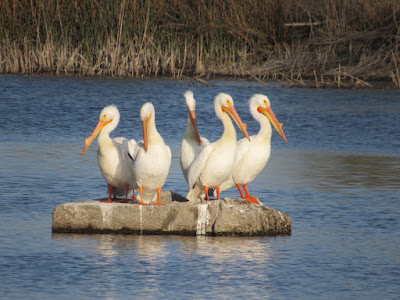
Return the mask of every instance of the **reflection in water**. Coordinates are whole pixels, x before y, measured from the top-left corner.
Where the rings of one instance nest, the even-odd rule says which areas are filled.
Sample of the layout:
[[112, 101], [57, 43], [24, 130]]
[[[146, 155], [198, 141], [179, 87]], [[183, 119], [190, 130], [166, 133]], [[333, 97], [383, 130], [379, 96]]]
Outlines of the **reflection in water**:
[[255, 262], [264, 262], [268, 261], [270, 254], [270, 250], [267, 237], [258, 238], [250, 237], [221, 237], [199, 236], [175, 236], [153, 235], [123, 235], [101, 234], [90, 235], [84, 234], [70, 234], [54, 233], [52, 236], [54, 240], [65, 245], [71, 244], [71, 242], [76, 246], [87, 247], [88, 244], [96, 243], [96, 252], [106, 260], [130, 251], [142, 259], [152, 264], [162, 263], [166, 257], [177, 251], [181, 252], [183, 255], [196, 256], [200, 256], [215, 263], [240, 263], [240, 261]]
[[[320, 151], [304, 152], [283, 152], [275, 153], [266, 169], [262, 172], [257, 180], [269, 182], [275, 184], [283, 184], [289, 186], [305, 187], [309, 188], [312, 187], [326, 191], [333, 191], [337, 190], [358, 188], [379, 190], [386, 191], [393, 189], [400, 189], [400, 157], [396, 156], [389, 156], [367, 155]], [[284, 182], [280, 181], [285, 178]]]
[[322, 179], [323, 188], [358, 188], [377, 189], [381, 188], [385, 190], [388, 188], [400, 187], [400, 177], [394, 174], [400, 174], [400, 157], [371, 156], [369, 155], [343, 154], [327, 155], [315, 153], [304, 157], [308, 172], [305, 172], [305, 176], [309, 178], [316, 177]]
[[[266, 273], [272, 253], [268, 237], [253, 238], [247, 237], [216, 237], [174, 236], [106, 235], [53, 234], [53, 240], [65, 247], [81, 248], [95, 253], [88, 253], [89, 256], [94, 255], [93, 263], [103, 269], [111, 269], [115, 264], [122, 265], [127, 277], [134, 281], [134, 285], [140, 286], [140, 295], [156, 299], [160, 297], [167, 298], [170, 292], [172, 300], [177, 293], [193, 297], [212, 297], [216, 295], [223, 295], [230, 290], [234, 291], [240, 288], [240, 295], [257, 296], [256, 291], [242, 279], [251, 278], [253, 284], [264, 284], [269, 280]], [[114, 292], [125, 287], [119, 280], [118, 283], [108, 282], [108, 293], [112, 296]], [[198, 284], [201, 282], [209, 282], [210, 284]], [[134, 278], [129, 278], [131, 273]]]

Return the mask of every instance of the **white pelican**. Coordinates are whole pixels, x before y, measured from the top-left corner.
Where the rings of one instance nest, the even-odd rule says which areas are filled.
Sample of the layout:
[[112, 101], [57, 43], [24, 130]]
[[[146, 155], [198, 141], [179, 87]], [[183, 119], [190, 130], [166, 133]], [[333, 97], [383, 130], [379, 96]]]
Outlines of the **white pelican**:
[[[121, 195], [124, 190], [127, 201], [127, 196], [130, 191], [134, 192], [135, 184], [133, 168], [133, 156], [134, 148], [136, 143], [135, 140], [128, 140], [122, 137], [111, 139], [109, 135], [118, 125], [120, 118], [120, 114], [118, 108], [114, 104], [106, 107], [101, 111], [98, 123], [90, 137], [85, 140], [85, 147], [81, 154], [83, 156], [98, 134], [98, 150], [97, 157], [100, 170], [108, 185], [109, 189], [109, 198], [106, 202], [112, 202], [111, 195], [114, 192], [114, 201], [116, 198], [116, 194]], [[134, 194], [131, 200], [135, 199]]]
[[187, 183], [188, 181], [188, 171], [190, 166], [193, 161], [199, 154], [204, 147], [211, 143], [205, 138], [200, 136], [198, 129], [195, 107], [196, 106], [196, 102], [193, 96], [193, 91], [188, 91], [184, 94], [186, 101], [186, 105], [189, 113], [187, 122], [187, 126], [186, 130], [181, 146], [181, 157], [180, 161], [182, 172]]
[[219, 93], [214, 100], [214, 107], [217, 117], [222, 121], [224, 128], [223, 134], [219, 140], [206, 146], [196, 158], [190, 166], [188, 175], [189, 185], [192, 189], [188, 193], [187, 198], [191, 201], [199, 196], [203, 188], [206, 195], [207, 201], [210, 201], [208, 194], [208, 188], [217, 188], [217, 199], [220, 199], [220, 185], [227, 180], [233, 170], [235, 163], [237, 142], [235, 129], [229, 117], [230, 116], [234, 119], [238, 126], [247, 138], [250, 139], [246, 129], [246, 125], [242, 122], [234, 107], [234, 103], [231, 96], [224, 93]]
[[152, 199], [143, 199], [143, 191], [148, 192], [152, 192], [157, 191], [157, 202], [153, 204], [161, 205], [162, 204], [160, 200], [161, 188], [167, 179], [171, 162], [171, 149], [165, 144], [163, 139], [156, 129], [155, 118], [155, 111], [152, 103], [148, 102], [143, 105], [140, 112], [140, 116], [143, 123], [143, 143], [139, 143], [135, 151], [136, 153], [136, 157], [134, 161], [133, 168], [140, 194], [141, 205], [146, 204]]
[[[260, 123], [260, 129], [257, 135], [251, 136], [251, 142], [244, 138], [238, 141], [237, 146], [237, 151], [236, 164], [233, 172], [229, 179], [221, 185], [221, 190], [224, 191], [236, 185], [242, 198], [247, 199], [249, 203], [259, 204], [260, 203], [256, 197], [250, 195], [247, 185], [250, 182], [261, 172], [269, 160], [271, 149], [271, 140], [272, 132], [271, 123], [286, 142], [287, 140], [282, 128], [283, 124], [279, 123], [275, 115], [270, 106], [270, 102], [267, 96], [260, 94], [254, 94], [249, 101], [249, 107], [251, 115]], [[241, 189], [242, 184], [246, 195], [244, 195]]]

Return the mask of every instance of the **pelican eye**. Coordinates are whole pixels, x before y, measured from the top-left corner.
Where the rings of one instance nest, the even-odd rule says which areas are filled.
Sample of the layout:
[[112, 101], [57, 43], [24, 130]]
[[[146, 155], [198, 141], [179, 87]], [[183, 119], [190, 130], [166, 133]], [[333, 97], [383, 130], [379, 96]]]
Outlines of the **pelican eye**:
[[233, 106], [230, 100], [227, 100], [226, 102], [228, 106], [229, 107]]

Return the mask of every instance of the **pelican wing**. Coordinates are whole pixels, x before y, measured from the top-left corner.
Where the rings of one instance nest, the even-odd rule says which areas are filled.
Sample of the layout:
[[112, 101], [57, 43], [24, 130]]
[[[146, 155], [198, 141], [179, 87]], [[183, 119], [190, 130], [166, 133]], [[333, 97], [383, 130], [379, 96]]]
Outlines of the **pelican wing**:
[[[235, 169], [236, 167], [244, 157], [248, 151], [250, 146], [250, 143], [247, 138], [241, 138], [237, 143], [237, 150], [236, 154]], [[253, 137], [252, 137], [250, 138], [255, 138]]]
[[141, 141], [137, 142], [134, 148], [133, 154], [132, 158], [133, 156], [133, 160], [135, 160], [139, 151], [140, 148], [144, 148], [144, 143], [142, 139]]
[[135, 154], [135, 150], [137, 143], [134, 139], [129, 140], [123, 137], [117, 137], [113, 139], [114, 145], [119, 148], [122, 152], [127, 154], [132, 160], [134, 160]]
[[[235, 170], [245, 156], [249, 149], [250, 143], [247, 138], [241, 138], [237, 143], [237, 148], [235, 165], [234, 170]], [[227, 190], [235, 186], [235, 183], [231, 174], [227, 180], [220, 186], [222, 192], [223, 191]], [[214, 191], [214, 195], [216, 195], [216, 191]], [[250, 138], [253, 139], [253, 137]]]
[[213, 150], [213, 144], [208, 144], [210, 145], [205, 146], [198, 156], [196, 157], [192, 163], [189, 168], [188, 176], [188, 180], [189, 190], [193, 188], [205, 165], [209, 157]]
[[123, 137], [116, 137], [112, 139], [114, 140], [113, 141], [118, 144], [122, 144], [121, 145], [125, 142], [123, 141], [127, 141], [127, 139]]

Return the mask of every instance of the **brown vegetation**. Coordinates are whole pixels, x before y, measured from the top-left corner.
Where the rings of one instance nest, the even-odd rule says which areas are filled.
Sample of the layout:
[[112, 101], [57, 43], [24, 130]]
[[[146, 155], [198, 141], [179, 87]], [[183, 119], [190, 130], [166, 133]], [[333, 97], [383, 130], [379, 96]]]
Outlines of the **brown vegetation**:
[[313, 85], [317, 87], [332, 85], [340, 87], [351, 86], [367, 87], [375, 80], [390, 80], [400, 88], [400, 0], [322, 0], [318, 1], [306, 0], [151, 0], [144, 1], [132, 0], [81, 0], [77, 1], [35, 0], [1, 0], [0, 5], [0, 73], [13, 74], [30, 74], [37, 73], [89, 75], [128, 76], [139, 77], [164, 75], [179, 78], [183, 76], [241, 76], [261, 81], [272, 80], [282, 80], [298, 85]]

